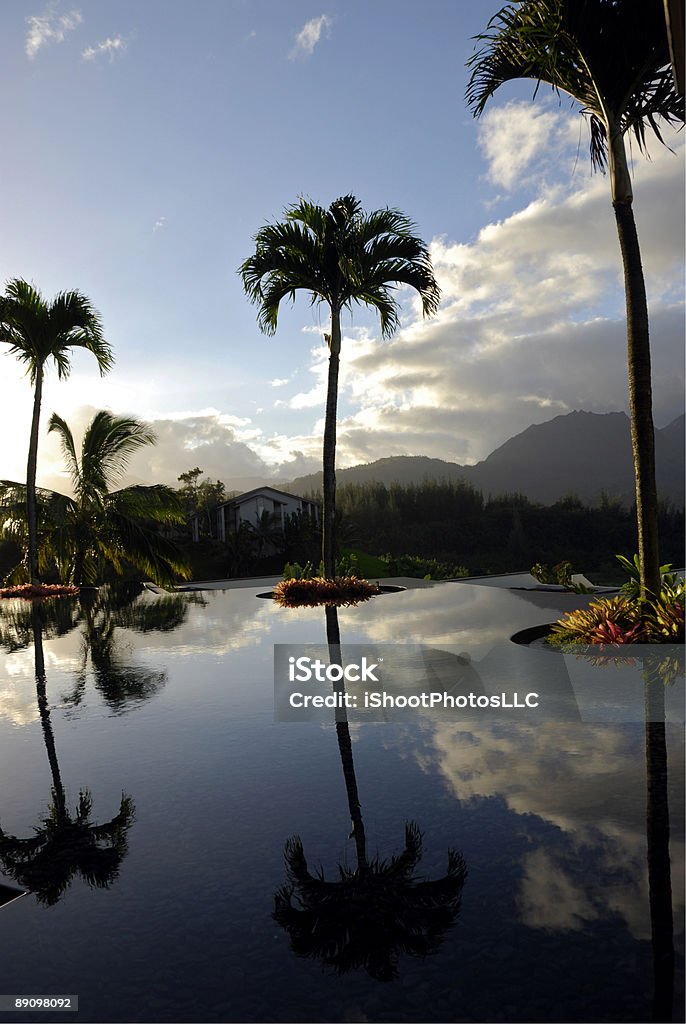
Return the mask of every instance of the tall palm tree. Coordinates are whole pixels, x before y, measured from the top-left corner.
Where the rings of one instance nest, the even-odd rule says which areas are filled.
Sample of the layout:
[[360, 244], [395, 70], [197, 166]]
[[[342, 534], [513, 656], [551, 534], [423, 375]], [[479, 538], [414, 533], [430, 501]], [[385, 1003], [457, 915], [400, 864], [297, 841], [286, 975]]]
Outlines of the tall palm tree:
[[309, 291], [312, 303], [324, 303], [329, 307], [331, 323], [326, 339], [330, 351], [323, 449], [323, 528], [322, 553], [325, 575], [331, 579], [335, 574], [335, 471], [336, 419], [341, 338], [341, 312], [359, 303], [375, 308], [379, 312], [382, 336], [390, 337], [399, 325], [399, 307], [392, 288], [395, 284], [411, 286], [420, 294], [424, 316], [436, 312], [440, 294], [427, 247], [415, 233], [415, 225], [398, 210], [386, 208], [366, 214], [357, 198], [349, 194], [334, 201], [327, 210], [302, 198], [284, 211], [284, 222], [264, 225], [255, 236], [255, 253], [238, 268], [248, 298], [259, 306], [258, 323], [265, 334], [275, 333], [280, 302], [287, 296], [294, 302], [297, 290]]
[[101, 375], [111, 368], [113, 358], [110, 346], [103, 337], [100, 316], [87, 297], [77, 291], [60, 292], [50, 303], [46, 301], [38, 289], [21, 279], [13, 279], [7, 283], [5, 295], [0, 300], [0, 340], [11, 345], [10, 351], [24, 364], [34, 389], [34, 399], [27, 467], [26, 496], [28, 532], [28, 565], [31, 582], [39, 583], [36, 489], [37, 456], [43, 381], [46, 365], [51, 358], [56, 366], [59, 380], [68, 377], [70, 372], [70, 351], [74, 348], [85, 348], [95, 355]]
[[[63, 581], [78, 584], [99, 582], [106, 564], [121, 572], [124, 562], [130, 562], [160, 584], [173, 583], [178, 575], [188, 579], [190, 571], [185, 558], [174, 541], [161, 532], [162, 527], [183, 524], [184, 518], [182, 506], [174, 490], [164, 485], [134, 486], [113, 490], [112, 486], [119, 482], [133, 453], [144, 446], [155, 443], [155, 435], [147, 425], [135, 419], [115, 416], [104, 409], [96, 414], [84, 433], [79, 459], [71, 430], [63, 419], [54, 413], [50, 420], [49, 431], [58, 433], [74, 492], [73, 498], [44, 489], [38, 494], [42, 517], [42, 534], [38, 552], [41, 569], [55, 564]], [[6, 518], [3, 533], [21, 543], [27, 523], [22, 515], [23, 485], [2, 480]]]
[[636, 484], [636, 498], [642, 596], [659, 593], [660, 585], [648, 310], [638, 237], [632, 206], [633, 196], [625, 144], [627, 132], [633, 135], [640, 150], [645, 152], [648, 127], [662, 143], [659, 122], [678, 123], [684, 120], [684, 102], [674, 86], [662, 0], [524, 0], [504, 6], [489, 22], [488, 31], [475, 38], [485, 45], [468, 60], [471, 76], [465, 97], [475, 117], [482, 113], [488, 100], [504, 82], [524, 78], [546, 83], [576, 100], [590, 123], [592, 165], [597, 169], [608, 167], [612, 199], [623, 262], [627, 315], [628, 371], [632, 442]]

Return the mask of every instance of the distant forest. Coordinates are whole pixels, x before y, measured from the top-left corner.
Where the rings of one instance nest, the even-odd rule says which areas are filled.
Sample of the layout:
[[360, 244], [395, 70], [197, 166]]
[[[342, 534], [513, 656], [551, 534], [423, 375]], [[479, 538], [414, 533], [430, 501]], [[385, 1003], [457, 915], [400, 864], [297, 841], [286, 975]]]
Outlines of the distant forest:
[[[466, 566], [471, 576], [491, 572], [522, 571], [537, 562], [552, 564], [568, 558], [576, 571], [600, 573], [609, 583], [622, 577], [614, 554], [632, 555], [637, 548], [635, 508], [623, 506], [617, 499], [602, 497], [598, 507], [588, 507], [573, 493], [548, 506], [534, 503], [521, 494], [507, 494], [484, 501], [482, 494], [463, 482], [427, 482], [416, 485], [370, 483], [338, 485], [337, 494], [341, 546], [360, 549], [371, 554], [399, 556], [408, 554]], [[663, 502], [659, 520], [661, 560], [681, 567], [684, 563], [684, 510]]]

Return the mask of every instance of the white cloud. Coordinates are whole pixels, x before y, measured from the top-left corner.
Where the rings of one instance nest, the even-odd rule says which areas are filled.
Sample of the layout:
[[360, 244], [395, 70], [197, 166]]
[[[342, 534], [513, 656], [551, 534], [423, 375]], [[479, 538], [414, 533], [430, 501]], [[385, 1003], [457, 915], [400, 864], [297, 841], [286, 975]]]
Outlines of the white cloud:
[[165, 215], [158, 217], [153, 226], [153, 232], [156, 232], [164, 227], [166, 219]]
[[306, 57], [311, 55], [319, 41], [323, 32], [329, 34], [332, 22], [331, 18], [327, 14], [323, 14], [306, 22], [302, 28], [295, 36], [295, 43], [289, 55], [289, 59], [295, 59], [299, 57]]
[[489, 164], [487, 175], [491, 182], [508, 190], [522, 184], [523, 177], [541, 181], [554, 163], [559, 174], [560, 156], [566, 156], [569, 169], [573, 169], [580, 140], [587, 130], [579, 115], [572, 115], [547, 103], [534, 104], [524, 101], [512, 101], [488, 110], [479, 121], [478, 144]]
[[275, 378], [270, 382], [271, 386], [275, 388], [284, 386], [290, 382], [290, 378]]
[[119, 54], [126, 48], [126, 41], [119, 35], [117, 35], [91, 46], [86, 47], [82, 52], [82, 60], [91, 61], [103, 56], [107, 56], [111, 62]]
[[58, 14], [56, 3], [50, 3], [42, 14], [30, 16], [26, 18], [28, 29], [25, 46], [25, 51], [28, 58], [33, 59], [41, 48], [50, 44], [62, 42], [67, 34], [78, 26], [83, 20], [80, 11], [74, 10], [62, 15]]

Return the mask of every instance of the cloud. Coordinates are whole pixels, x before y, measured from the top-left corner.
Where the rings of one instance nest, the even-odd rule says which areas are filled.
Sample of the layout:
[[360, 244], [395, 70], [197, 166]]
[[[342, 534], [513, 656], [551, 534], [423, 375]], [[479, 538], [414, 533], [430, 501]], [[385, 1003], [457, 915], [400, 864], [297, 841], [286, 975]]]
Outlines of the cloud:
[[488, 163], [487, 177], [491, 182], [508, 190], [521, 185], [524, 177], [541, 181], [555, 165], [559, 173], [560, 157], [565, 156], [569, 165], [574, 160], [584, 126], [579, 115], [571, 116], [558, 108], [553, 110], [551, 103], [534, 104], [524, 101], [511, 101], [502, 106], [490, 108], [479, 121], [478, 144]]
[[120, 54], [126, 47], [126, 41], [119, 35], [116, 36], [109, 38], [92, 46], [85, 48], [82, 52], [82, 59], [86, 61], [91, 61], [106, 55], [111, 63], [117, 54]]
[[164, 227], [166, 219], [165, 215], [158, 217], [153, 226], [153, 232], [156, 232]]
[[28, 58], [33, 60], [40, 49], [50, 44], [62, 42], [67, 34], [78, 26], [84, 20], [79, 10], [73, 10], [64, 15], [57, 14], [56, 3], [52, 3], [47, 6], [42, 14], [30, 16], [26, 18], [28, 29], [25, 46], [25, 51]]
[[275, 378], [270, 382], [271, 386], [275, 388], [284, 386], [290, 382], [290, 378]]
[[[519, 890], [515, 895], [522, 921], [529, 927], [558, 932], [580, 930], [587, 922], [620, 915], [635, 939], [650, 939], [650, 925], [646, 915], [648, 892], [645, 858], [645, 807], [634, 795], [645, 790], [645, 767], [638, 734], [623, 727], [553, 723], [536, 726], [438, 725], [431, 736], [432, 751], [428, 755], [461, 803], [476, 806], [486, 799], [500, 799], [517, 818], [511, 828], [529, 837], [530, 848], [522, 857]], [[675, 767], [683, 762], [683, 742], [676, 729], [670, 729], [670, 752]], [[555, 826], [554, 838], [545, 849], [537, 845], [539, 833], [534, 818]], [[678, 872], [673, 878], [675, 908], [684, 906], [683, 882]], [[683, 859], [683, 844], [676, 838], [675, 862]], [[671, 808], [673, 815], [682, 816], [680, 807]], [[420, 758], [426, 768], [426, 752]]]
[[[382, 344], [374, 332], [345, 334], [342, 347], [338, 440], [340, 466], [392, 455], [423, 454], [467, 463], [482, 459], [514, 433], [573, 409], [601, 412], [628, 409], [624, 296], [620, 256], [607, 179], [596, 175], [568, 194], [545, 194], [502, 221], [489, 223], [471, 243], [435, 239], [431, 247], [435, 271], [443, 292], [442, 308], [433, 320], [412, 319], [390, 342]], [[668, 139], [678, 156], [661, 147], [650, 160], [636, 163], [635, 206], [650, 304], [655, 417], [661, 427], [683, 411], [684, 354], [683, 349], [683, 140], [676, 135]], [[310, 368], [316, 382], [313, 388], [290, 397], [290, 408], [313, 408], [324, 401], [323, 353], [313, 347]]]
[[295, 43], [289, 54], [289, 59], [295, 59], [299, 57], [309, 57], [320, 40], [323, 31], [328, 35], [332, 24], [331, 18], [327, 14], [323, 14], [318, 17], [312, 19], [305, 23], [301, 30], [295, 35]]

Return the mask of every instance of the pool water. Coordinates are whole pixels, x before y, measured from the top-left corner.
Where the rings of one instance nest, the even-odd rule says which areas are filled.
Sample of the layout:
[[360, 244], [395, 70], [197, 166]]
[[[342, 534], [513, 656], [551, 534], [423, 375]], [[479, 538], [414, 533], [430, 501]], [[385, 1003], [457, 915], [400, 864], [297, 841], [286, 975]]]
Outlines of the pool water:
[[[323, 609], [286, 610], [255, 597], [265, 587], [170, 596], [150, 595], [45, 602], [39, 617], [28, 603], [4, 602], [0, 612], [0, 886], [28, 894], [0, 905], [0, 995], [78, 995], [79, 1013], [0, 1013], [1, 1020], [154, 1021], [645, 1021], [680, 1017], [683, 994], [684, 743], [680, 724], [666, 724], [667, 760], [657, 751], [646, 770], [646, 726], [639, 722], [466, 720], [417, 714], [382, 722], [274, 722], [273, 645], [327, 643]], [[343, 644], [419, 643], [482, 651], [526, 627], [556, 619], [567, 595], [530, 595], [448, 582], [387, 595], [337, 614]], [[671, 885], [668, 871], [665, 798], [669, 809]], [[653, 831], [648, 877], [647, 810]], [[677, 952], [674, 983], [670, 974], [670, 943]]]

